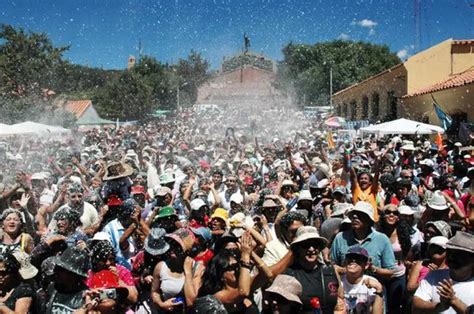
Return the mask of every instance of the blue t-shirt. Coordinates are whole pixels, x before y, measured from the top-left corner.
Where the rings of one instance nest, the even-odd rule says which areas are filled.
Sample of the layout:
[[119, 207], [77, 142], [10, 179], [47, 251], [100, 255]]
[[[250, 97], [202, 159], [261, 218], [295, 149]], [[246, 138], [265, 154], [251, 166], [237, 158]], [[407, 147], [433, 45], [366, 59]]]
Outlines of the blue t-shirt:
[[361, 244], [356, 240], [352, 230], [347, 230], [337, 234], [331, 246], [331, 255], [332, 261], [339, 265], [343, 265], [345, 258], [345, 256], [349, 248], [355, 246], [361, 246], [367, 250], [372, 260], [372, 262], [376, 267], [380, 267], [386, 269], [394, 269], [396, 264], [395, 256], [389, 238], [384, 234], [373, 230]]

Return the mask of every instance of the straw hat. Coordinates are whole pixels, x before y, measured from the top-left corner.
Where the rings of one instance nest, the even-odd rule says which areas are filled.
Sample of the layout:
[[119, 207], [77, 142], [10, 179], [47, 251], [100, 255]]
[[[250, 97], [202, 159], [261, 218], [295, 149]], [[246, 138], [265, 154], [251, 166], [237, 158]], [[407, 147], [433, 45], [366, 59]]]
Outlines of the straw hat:
[[103, 178], [103, 181], [113, 180], [129, 176], [133, 174], [133, 168], [129, 165], [125, 163], [119, 162], [113, 162], [109, 164], [108, 164], [106, 168], [105, 174]]
[[297, 229], [295, 240], [291, 243], [292, 247], [298, 244], [308, 240], [315, 240], [320, 243], [319, 244], [319, 249], [322, 249], [327, 245], [328, 241], [327, 239], [320, 236], [316, 228], [312, 226], [303, 226]]

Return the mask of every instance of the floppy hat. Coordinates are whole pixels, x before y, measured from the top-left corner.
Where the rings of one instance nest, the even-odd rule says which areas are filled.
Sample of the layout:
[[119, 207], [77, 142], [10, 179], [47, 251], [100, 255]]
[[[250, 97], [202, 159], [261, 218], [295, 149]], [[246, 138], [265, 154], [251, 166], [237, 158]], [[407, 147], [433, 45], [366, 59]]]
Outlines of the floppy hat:
[[223, 208], [217, 208], [211, 216], [211, 219], [215, 218], [219, 218], [223, 220], [225, 222], [227, 222], [228, 218], [228, 211]]
[[355, 207], [352, 204], [348, 203], [335, 203], [333, 207], [332, 212], [330, 216], [331, 217], [337, 216], [344, 215], [349, 211]]
[[165, 196], [169, 194], [172, 194], [172, 190], [170, 188], [163, 186], [161, 187], [156, 191], [155, 196], [161, 196], [161, 197]]
[[57, 258], [55, 264], [60, 267], [68, 271], [76, 274], [82, 277], [87, 277], [87, 272], [86, 274], [87, 266], [87, 254], [86, 252], [75, 247], [69, 247]]
[[317, 187], [319, 189], [324, 189], [328, 186], [330, 182], [327, 178], [323, 179], [319, 181], [318, 180]]
[[279, 207], [279, 205], [272, 199], [266, 199], [263, 203], [262, 207], [265, 208], [272, 208]]
[[462, 231], [458, 231], [454, 237], [449, 240], [446, 245], [446, 248], [455, 250], [459, 250], [468, 252], [472, 254], [474, 253], [474, 235]]
[[320, 249], [324, 248], [327, 245], [328, 241], [327, 239], [320, 236], [318, 232], [317, 228], [316, 228], [312, 226], [303, 226], [297, 229], [295, 240], [291, 243], [292, 247], [297, 244], [301, 243], [308, 240], [314, 240], [318, 241], [320, 245]]
[[431, 226], [443, 236], [447, 238], [450, 238], [452, 235], [452, 231], [450, 225], [446, 222], [442, 220], [437, 220], [439, 221], [430, 221], [425, 224], [425, 228]]
[[312, 197], [310, 191], [308, 190], [301, 190], [298, 197], [298, 202], [300, 201], [307, 200], [312, 201]]
[[406, 141], [406, 142], [401, 148], [401, 149], [406, 150], [414, 151], [415, 150], [414, 143], [411, 141]]
[[103, 181], [105, 181], [117, 179], [129, 176], [134, 173], [133, 172], [133, 168], [129, 165], [125, 163], [119, 162], [110, 162], [106, 167], [105, 174], [103, 178]]
[[445, 198], [441, 191], [438, 190], [434, 192], [431, 197], [427, 202], [427, 206], [435, 210], [445, 210], [449, 208], [449, 207]]
[[131, 190], [131, 194], [134, 195], [141, 194], [145, 194], [145, 190], [143, 186], [137, 185], [133, 186], [132, 186]]
[[163, 218], [173, 216], [177, 216], [176, 213], [175, 209], [169, 206], [164, 206], [166, 207], [161, 208], [158, 213], [157, 218]]
[[13, 255], [20, 265], [19, 273], [22, 278], [22, 279], [26, 280], [34, 278], [38, 273], [38, 269], [34, 266], [31, 263], [31, 259], [29, 255], [27, 253], [19, 251], [14, 251]]
[[99, 232], [95, 233], [92, 239], [92, 241], [107, 241], [111, 242], [111, 238], [109, 234], [101, 231], [102, 232]]
[[374, 221], [374, 209], [370, 203], [362, 201], [358, 201], [355, 205], [349, 212], [357, 211], [365, 214], [373, 221]]
[[202, 199], [198, 198], [197, 198], [190, 202], [191, 211], [192, 210], [198, 210], [202, 207], [207, 205]]
[[295, 302], [301, 304], [302, 304], [300, 297], [302, 293], [302, 286], [300, 282], [294, 277], [289, 275], [281, 274], [274, 279], [272, 285], [265, 291], [277, 294], [289, 301]]
[[430, 159], [425, 159], [419, 162], [421, 163], [418, 164], [423, 165], [430, 167], [433, 167], [434, 165], [434, 161]]
[[197, 227], [199, 228], [190, 227], [189, 229], [193, 232], [195, 236], [199, 236], [205, 240], [206, 242], [211, 240], [212, 236], [211, 232], [210, 232], [209, 228], [205, 227]]
[[144, 250], [150, 254], [154, 256], [162, 255], [163, 254], [167, 252], [169, 248], [169, 245], [165, 240], [166, 231], [164, 229], [160, 228], [152, 228], [149, 233], [144, 242]]
[[342, 186], [338, 186], [336, 187], [335, 187], [332, 193], [333, 197], [335, 194], [339, 194], [346, 195], [346, 188]]
[[237, 193], [233, 193], [235, 194], [232, 194], [230, 198], [230, 202], [233, 202], [237, 204], [242, 204], [244, 200], [244, 199], [242, 195], [243, 194]]
[[254, 222], [252, 218], [253, 217], [247, 216], [243, 213], [240, 212], [235, 214], [229, 219], [229, 223], [231, 228], [231, 233], [237, 237], [238, 237], [242, 236], [245, 231], [246, 230], [242, 227], [244, 226], [248, 229], [253, 227], [254, 226]]
[[446, 246], [449, 241], [450, 240], [446, 237], [442, 236], [434, 236], [436, 237], [432, 237], [428, 243], [428, 246], [435, 245], [436, 245], [443, 248], [444, 249], [446, 249]]
[[166, 184], [171, 183], [176, 181], [174, 173], [166, 172], [161, 175], [160, 174], [159, 180], [160, 184]]
[[283, 181], [281, 185], [282, 187], [285, 186], [295, 186], [295, 183], [291, 180], [286, 179], [284, 180]]
[[400, 214], [401, 215], [414, 215], [415, 213], [415, 211], [409, 206], [405, 205], [401, 205], [397, 207]]

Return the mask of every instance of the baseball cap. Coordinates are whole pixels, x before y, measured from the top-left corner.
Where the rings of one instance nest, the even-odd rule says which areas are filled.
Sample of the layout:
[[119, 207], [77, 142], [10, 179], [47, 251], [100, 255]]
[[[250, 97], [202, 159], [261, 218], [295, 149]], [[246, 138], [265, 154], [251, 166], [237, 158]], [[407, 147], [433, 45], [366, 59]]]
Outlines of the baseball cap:
[[202, 207], [207, 205], [202, 199], [198, 198], [197, 198], [192, 201], [191, 200], [190, 207], [191, 205], [191, 210], [198, 210]]
[[367, 262], [369, 258], [369, 254], [368, 251], [364, 248], [360, 246], [354, 246], [349, 248], [346, 254], [346, 260], [349, 255], [356, 255], [364, 257]]
[[443, 248], [444, 249], [446, 249], [446, 244], [447, 244], [449, 240], [447, 237], [441, 236], [434, 236], [436, 237], [432, 237], [428, 243], [429, 247], [431, 245], [436, 245]]

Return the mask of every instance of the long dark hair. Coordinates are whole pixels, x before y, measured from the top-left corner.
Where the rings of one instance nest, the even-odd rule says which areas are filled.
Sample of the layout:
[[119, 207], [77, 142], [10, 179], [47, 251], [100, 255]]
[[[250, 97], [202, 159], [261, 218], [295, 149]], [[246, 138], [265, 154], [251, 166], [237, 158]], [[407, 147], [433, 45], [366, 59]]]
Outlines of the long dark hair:
[[[402, 250], [403, 257], [406, 258], [412, 246], [411, 241], [410, 235], [412, 234], [412, 228], [408, 221], [403, 219], [399, 219], [396, 225], [397, 236]], [[384, 219], [385, 214], [382, 214], [380, 221], [380, 225], [379, 230], [386, 234], [386, 229], [387, 225]], [[391, 235], [386, 235], [389, 237]]]
[[212, 295], [221, 290], [225, 288], [224, 277], [225, 269], [229, 266], [231, 258], [235, 258], [229, 253], [225, 249], [218, 254], [213, 257], [210, 261], [204, 273], [201, 287], [199, 291], [199, 296]]

